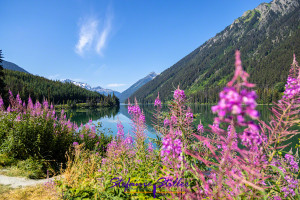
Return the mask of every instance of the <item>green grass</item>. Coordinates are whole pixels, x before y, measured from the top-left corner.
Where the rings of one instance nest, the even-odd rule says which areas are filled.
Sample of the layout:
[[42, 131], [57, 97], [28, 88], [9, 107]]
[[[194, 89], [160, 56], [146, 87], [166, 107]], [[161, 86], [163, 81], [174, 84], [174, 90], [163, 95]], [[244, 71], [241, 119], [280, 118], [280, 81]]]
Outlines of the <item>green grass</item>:
[[26, 160], [18, 160], [10, 158], [8, 156], [4, 154], [0, 154], [0, 174], [8, 176], [17, 177], [25, 177], [33, 179], [36, 179], [45, 178], [46, 176], [44, 168], [45, 166], [42, 160], [37, 160], [30, 158]]

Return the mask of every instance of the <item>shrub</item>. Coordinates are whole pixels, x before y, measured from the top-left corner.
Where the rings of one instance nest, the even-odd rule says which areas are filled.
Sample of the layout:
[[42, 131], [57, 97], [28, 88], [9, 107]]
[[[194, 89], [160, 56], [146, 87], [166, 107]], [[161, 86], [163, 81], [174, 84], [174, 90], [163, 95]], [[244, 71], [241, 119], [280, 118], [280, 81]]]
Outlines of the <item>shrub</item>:
[[[61, 163], [66, 163], [66, 152], [73, 148], [73, 144], [78, 143], [86, 143], [85, 148], [93, 151], [97, 145], [97, 150], [102, 156], [106, 150], [107, 145], [111, 140], [112, 138], [104, 135], [103, 131], [100, 132], [100, 136], [96, 135], [96, 129], [95, 125], [90, 124], [80, 128], [75, 123], [71, 123], [66, 117], [63, 109], [58, 120], [58, 118], [52, 105], [49, 106], [47, 99], [41, 104], [37, 101], [34, 105], [30, 97], [29, 98], [27, 105], [20, 98], [18, 94], [15, 99], [13, 95], [9, 90], [10, 96], [10, 104], [5, 110], [3, 104], [1, 104], [2, 100], [0, 96], [0, 152], [12, 158], [23, 160], [31, 158], [42, 160], [49, 163], [50, 162], [52, 167], [57, 171], [61, 167]], [[101, 125], [97, 125], [97, 129], [102, 127]]]

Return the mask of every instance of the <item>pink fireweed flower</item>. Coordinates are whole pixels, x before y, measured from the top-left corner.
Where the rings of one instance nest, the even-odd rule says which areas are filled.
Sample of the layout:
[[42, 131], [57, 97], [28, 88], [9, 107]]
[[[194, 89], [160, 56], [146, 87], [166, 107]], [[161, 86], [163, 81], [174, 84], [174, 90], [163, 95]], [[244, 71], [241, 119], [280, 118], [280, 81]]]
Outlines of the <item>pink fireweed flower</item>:
[[285, 89], [283, 98], [286, 99], [292, 99], [298, 95], [299, 97], [300, 93], [300, 68], [297, 61], [296, 62], [296, 57], [294, 53], [294, 57], [293, 62], [291, 66], [290, 72], [287, 79], [287, 84], [285, 85]]
[[16, 119], [16, 121], [21, 121], [21, 115], [19, 114]]
[[161, 100], [159, 98], [159, 92], [158, 95], [156, 99], [155, 98], [154, 106], [162, 107], [161, 106]]
[[142, 112], [139, 117], [139, 120], [144, 123], [145, 123], [145, 116]]
[[187, 112], [186, 115], [186, 120], [188, 123], [192, 123], [193, 121], [193, 113]]
[[128, 132], [128, 134], [124, 141], [125, 144], [132, 144], [133, 142], [133, 138], [132, 137]]
[[285, 154], [285, 156], [284, 156], [286, 160], [286, 161], [290, 166], [293, 171], [298, 172], [299, 168], [298, 163], [294, 160], [294, 156], [293, 156], [289, 154]]
[[178, 130], [175, 131], [175, 136], [182, 136], [182, 131]]
[[170, 123], [169, 119], [166, 118], [164, 121], [164, 126], [166, 126], [170, 125]]
[[73, 142], [73, 146], [75, 146], [79, 145], [78, 142]]
[[96, 134], [94, 133], [90, 133], [89, 136], [91, 138], [95, 138], [96, 136]]
[[10, 106], [8, 106], [7, 111], [9, 114], [11, 111], [11, 110]]
[[120, 121], [119, 120], [117, 124], [117, 128], [118, 130], [117, 135], [119, 138], [123, 138], [124, 136], [124, 127]]
[[96, 133], [96, 128], [97, 127], [93, 126], [92, 125], [91, 130], [93, 133]]
[[33, 103], [31, 97], [29, 97], [28, 102], [27, 109], [32, 110], [33, 108]]
[[128, 108], [128, 113], [133, 115], [137, 115], [141, 113], [141, 110], [139, 106], [137, 105], [132, 105], [134, 106], [129, 105]]
[[88, 123], [91, 124], [93, 124], [91, 123], [93, 122], [91, 118]]
[[240, 51], [237, 50], [235, 53], [235, 71], [233, 79], [229, 82], [228, 82], [227, 86], [230, 87], [234, 84], [235, 81], [237, 81], [238, 77], [241, 77], [242, 81], [243, 81], [241, 85], [248, 87], [253, 87], [256, 85], [249, 83], [248, 83], [247, 79], [249, 76], [249, 74], [247, 72], [243, 71], [242, 67], [241, 63], [242, 64], [240, 57]]
[[171, 123], [174, 125], [178, 124], [177, 123], [177, 117], [175, 116], [171, 116]]
[[2, 97], [0, 95], [0, 111], [3, 111], [4, 109], [4, 103]]
[[182, 160], [182, 155], [181, 157], [182, 149], [182, 143], [180, 139], [179, 138], [174, 140], [171, 138], [169, 138], [165, 137], [162, 142], [161, 156], [163, 160], [166, 164], [176, 164], [174, 163], [173, 163], [169, 160], [176, 160], [177, 162], [177, 167], [180, 168], [180, 166], [179, 162], [183, 161]]
[[179, 87], [178, 85], [178, 90], [177, 88], [174, 92], [174, 99], [180, 101], [182, 101], [186, 99], [186, 97], [184, 91], [179, 89]]
[[75, 122], [73, 125], [73, 126], [76, 132], [77, 130], [78, 132], [78, 126]]
[[84, 134], [80, 134], [79, 136], [82, 140], [84, 138]]
[[200, 123], [197, 128], [198, 132], [203, 133], [204, 133], [204, 128], [201, 122]]
[[9, 89], [8, 93], [9, 91], [9, 97], [12, 98], [13, 98], [13, 95], [11, 90]]
[[[245, 121], [245, 116], [249, 115], [248, 116], [253, 119], [259, 119], [259, 113], [255, 109], [257, 105], [255, 101], [257, 97], [255, 91], [250, 91], [241, 88], [242, 86], [247, 87], [253, 87], [254, 85], [247, 82], [248, 74], [244, 72], [241, 66], [240, 55], [239, 51], [236, 51], [236, 69], [235, 74], [232, 80], [227, 85], [220, 94], [220, 99], [217, 105], [212, 107], [212, 112], [218, 114], [218, 119], [226, 122], [230, 122], [233, 116], [237, 118], [238, 125], [245, 126], [248, 124]], [[237, 84], [233, 85], [238, 79], [239, 76], [243, 81], [242, 83], [237, 82]]]
[[287, 99], [291, 99], [295, 97], [295, 96], [300, 94], [300, 86], [299, 82], [300, 83], [299, 79], [290, 77], [288, 77], [287, 82], [287, 84], [285, 86], [286, 89], [285, 89], [283, 98]]
[[153, 146], [151, 142], [149, 142], [148, 146], [148, 150], [150, 153], [153, 152]]
[[35, 107], [36, 110], [41, 109], [41, 105], [38, 100], [37, 102], [36, 100]]
[[45, 99], [43, 102], [43, 107], [44, 109], [48, 109], [49, 107], [48, 101]]
[[22, 105], [22, 101], [20, 97], [19, 92], [16, 97], [16, 100], [19, 105]]

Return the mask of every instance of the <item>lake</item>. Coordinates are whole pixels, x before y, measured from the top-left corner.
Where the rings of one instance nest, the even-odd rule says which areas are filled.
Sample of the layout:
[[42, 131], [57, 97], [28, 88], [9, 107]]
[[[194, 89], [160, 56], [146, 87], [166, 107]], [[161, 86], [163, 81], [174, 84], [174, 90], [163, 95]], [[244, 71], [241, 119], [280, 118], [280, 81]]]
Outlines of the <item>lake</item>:
[[[111, 108], [85, 109], [79, 109], [71, 110], [67, 112], [67, 116], [70, 117], [72, 122], [76, 122], [79, 126], [82, 122], [83, 125], [87, 123], [91, 118], [94, 124], [101, 122], [107, 134], [117, 135], [117, 121], [120, 120], [124, 127], [124, 131], [126, 135], [129, 131], [131, 134], [131, 126], [130, 115], [128, 114], [127, 105], [121, 104], [119, 108], [115, 107]], [[208, 128], [208, 124], [212, 124], [215, 116], [211, 111], [211, 105], [191, 105], [191, 108], [194, 114], [200, 114], [200, 116], [196, 118], [195, 122], [195, 126], [199, 123], [200, 119], [205, 128]], [[155, 132], [151, 122], [153, 118], [154, 106], [152, 105], [139, 105], [145, 114], [147, 129], [146, 133], [148, 137], [156, 138]], [[263, 105], [258, 105], [257, 109], [260, 113], [260, 118], [264, 121], [269, 121], [270, 111], [271, 106]], [[162, 110], [167, 112], [168, 108], [165, 105]]]

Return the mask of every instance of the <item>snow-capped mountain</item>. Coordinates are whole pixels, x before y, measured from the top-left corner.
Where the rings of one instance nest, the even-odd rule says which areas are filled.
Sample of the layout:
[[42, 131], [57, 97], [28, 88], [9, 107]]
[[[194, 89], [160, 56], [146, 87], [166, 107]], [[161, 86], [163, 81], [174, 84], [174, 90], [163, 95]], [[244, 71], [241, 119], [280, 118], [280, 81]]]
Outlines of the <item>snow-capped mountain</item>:
[[108, 94], [112, 95], [114, 92], [115, 96], [119, 97], [121, 93], [110, 89], [105, 89], [99, 86], [95, 87], [92, 87], [86, 83], [79, 82], [68, 79], [64, 79], [66, 80], [61, 81], [67, 83], [71, 83], [78, 86], [86, 89], [91, 91], [95, 91], [101, 94], [103, 94], [107, 96]]
[[86, 83], [78, 82], [68, 79], [66, 79], [61, 82], [67, 83], [71, 83], [80, 87], [84, 88], [88, 90], [91, 90], [92, 89], [91, 86]]

